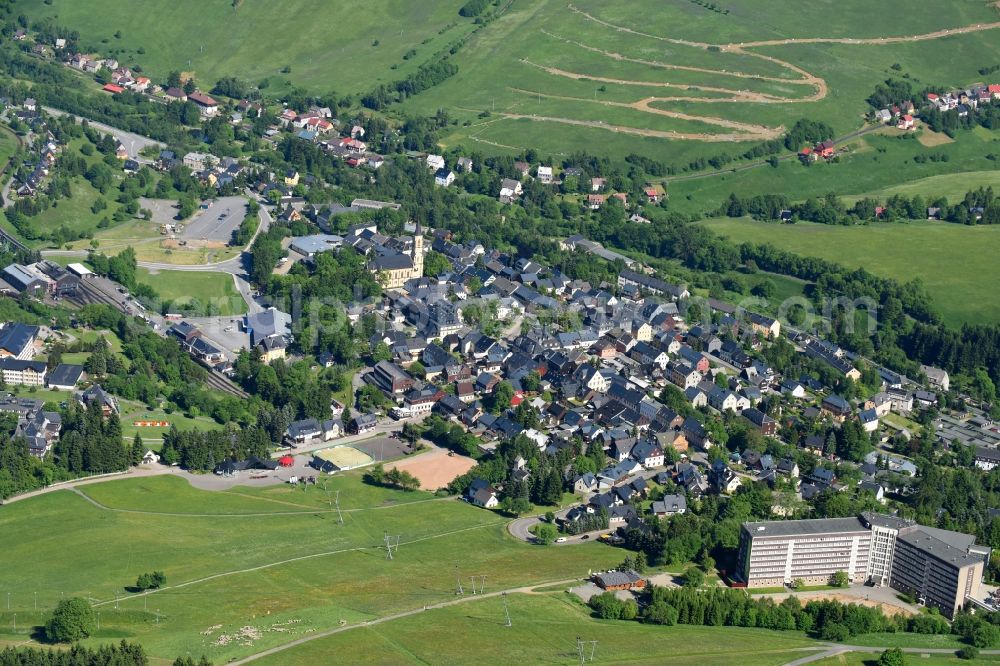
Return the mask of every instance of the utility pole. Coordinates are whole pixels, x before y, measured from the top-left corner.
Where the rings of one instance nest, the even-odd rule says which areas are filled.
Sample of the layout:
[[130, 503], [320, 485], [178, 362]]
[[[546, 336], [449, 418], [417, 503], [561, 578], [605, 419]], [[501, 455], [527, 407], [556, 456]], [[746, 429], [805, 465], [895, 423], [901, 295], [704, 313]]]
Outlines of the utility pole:
[[340, 490], [335, 491], [335, 503], [338, 515], [339, 524], [343, 525], [344, 521], [339, 504], [339, 496]]
[[456, 594], [460, 596], [464, 596], [464, 592], [458, 565], [456, 563], [455, 570], [456, 571], [457, 587]]
[[[469, 577], [472, 582], [473, 595], [479, 594], [483, 594], [485, 587], [485, 575], [478, 575]], [[480, 581], [480, 585], [478, 593], [476, 583], [478, 579]]]
[[589, 657], [589, 661], [593, 662], [598, 640], [583, 641], [581, 637], [577, 636], [577, 649], [581, 664], [584, 664], [587, 659], [587, 654], [584, 648], [589, 645], [590, 649]]
[[11, 594], [8, 590], [7, 595], [7, 609], [9, 612], [10, 608], [10, 598]]
[[511, 618], [509, 612], [507, 601], [507, 593], [503, 591], [502, 595], [502, 599], [504, 608], [505, 618], [505, 627], [511, 627], [512, 625]]
[[384, 536], [387, 554], [386, 559], [391, 560], [393, 559], [393, 552], [395, 549], [398, 553], [400, 535], [388, 535], [387, 532]]

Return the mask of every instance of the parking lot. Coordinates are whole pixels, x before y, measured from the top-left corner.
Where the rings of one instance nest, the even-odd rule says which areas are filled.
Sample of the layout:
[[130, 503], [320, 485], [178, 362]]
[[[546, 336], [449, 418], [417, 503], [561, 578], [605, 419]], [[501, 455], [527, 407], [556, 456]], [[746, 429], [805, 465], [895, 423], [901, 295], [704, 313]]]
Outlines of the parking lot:
[[237, 229], [242, 221], [246, 211], [246, 201], [244, 197], [235, 196], [220, 198], [209, 204], [208, 208], [204, 210], [200, 209], [186, 225], [180, 236], [185, 239], [194, 240], [218, 241], [227, 243], [231, 240], [233, 232]]
[[235, 358], [238, 349], [249, 349], [249, 335], [241, 328], [242, 317], [217, 316], [215, 317], [203, 317], [187, 318], [186, 320], [197, 326], [203, 333], [204, 337], [224, 351], [229, 358]]

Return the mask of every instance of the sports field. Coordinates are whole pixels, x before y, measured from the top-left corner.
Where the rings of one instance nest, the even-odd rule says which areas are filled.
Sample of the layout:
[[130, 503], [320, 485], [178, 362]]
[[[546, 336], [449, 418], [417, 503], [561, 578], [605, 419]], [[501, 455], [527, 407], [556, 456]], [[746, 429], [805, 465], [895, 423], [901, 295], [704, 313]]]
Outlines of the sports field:
[[[572, 548], [543, 548], [522, 543], [507, 534], [503, 518], [451, 498], [438, 499], [429, 493], [396, 491], [361, 484], [360, 471], [324, 477], [318, 485], [295, 488], [287, 485], [213, 492], [194, 490], [182, 479], [169, 476], [115, 481], [60, 491], [13, 504], [0, 509], [0, 531], [4, 536], [4, 567], [0, 569], [0, 597], [11, 593], [11, 610], [0, 609], [0, 640], [28, 640], [33, 629], [62, 596], [81, 595], [94, 600], [102, 614], [101, 629], [89, 642], [139, 639], [155, 658], [167, 660], [189, 653], [222, 663], [329, 628], [414, 609], [454, 598], [456, 564], [468, 575], [487, 574], [487, 589], [505, 589], [577, 578], [620, 561], [621, 552], [596, 543]], [[124, 591], [140, 573], [163, 569], [168, 587], [142, 597]], [[383, 534], [399, 535], [400, 546], [392, 561], [386, 559]], [[344, 523], [340, 525], [331, 497], [338, 489]], [[16, 611], [18, 632], [11, 632]]]
[[904, 281], [920, 277], [932, 296], [934, 304], [947, 323], [958, 326], [965, 322], [1000, 322], [1000, 295], [993, 286], [1000, 275], [996, 257], [1000, 249], [1000, 228], [989, 226], [968, 226], [939, 222], [917, 222], [849, 227], [806, 223], [787, 225], [748, 219], [712, 218], [701, 223], [736, 242], [769, 243], [804, 256], [813, 256], [837, 262], [849, 267], [862, 267], [874, 273]]
[[470, 470], [477, 463], [472, 458], [458, 455], [449, 455], [449, 451], [434, 446], [432, 449], [409, 458], [397, 462], [390, 466], [413, 474], [420, 482], [420, 487], [425, 490], [434, 491], [447, 486], [452, 480]]
[[[672, 626], [667, 627], [593, 619], [583, 605], [564, 593], [526, 594], [509, 594], [506, 598], [512, 626], [506, 627], [502, 597], [496, 596], [440, 608], [369, 627], [347, 631], [269, 656], [258, 662], [267, 666], [322, 663], [328, 655], [337, 655], [339, 663], [415, 664], [578, 664], [577, 637], [585, 641], [597, 640], [593, 663], [618, 664], [686, 664], [767, 666], [783, 664], [812, 654], [820, 645], [795, 632], [779, 632], [723, 627]], [[589, 642], [584, 656], [590, 657]]]
[[368, 465], [375, 461], [372, 457], [356, 448], [349, 446], [343, 445], [333, 447], [315, 452], [314, 455], [334, 465], [340, 470], [349, 470]]

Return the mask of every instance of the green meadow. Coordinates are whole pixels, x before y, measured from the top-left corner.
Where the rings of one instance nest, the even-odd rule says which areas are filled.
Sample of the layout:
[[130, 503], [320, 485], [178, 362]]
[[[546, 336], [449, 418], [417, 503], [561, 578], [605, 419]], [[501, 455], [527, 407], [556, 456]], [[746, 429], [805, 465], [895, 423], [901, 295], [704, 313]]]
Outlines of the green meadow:
[[[329, 636], [266, 657], [259, 662], [267, 666], [321, 663], [334, 654], [341, 663], [413, 664], [576, 664], [580, 663], [576, 639], [595, 641], [594, 663], [663, 664], [704, 664], [715, 666], [737, 663], [752, 666], [777, 666], [812, 654], [822, 646], [797, 632], [778, 632], [726, 627], [677, 626], [668, 627], [594, 619], [580, 602], [563, 592], [539, 594], [511, 594], [506, 598], [512, 626], [506, 627], [503, 600], [498, 597], [475, 600]], [[586, 643], [585, 656], [590, 663], [591, 645]]]
[[[622, 552], [597, 543], [570, 548], [545, 548], [525, 544], [508, 535], [502, 517], [453, 499], [440, 500], [421, 492], [406, 493], [365, 486], [354, 473], [331, 478], [327, 491], [339, 490], [345, 524], [339, 524], [327, 493], [320, 484], [304, 490], [285, 486], [212, 492], [193, 489], [185, 480], [169, 476], [112, 481], [32, 498], [0, 508], [0, 532], [4, 533], [5, 565], [0, 572], [0, 597], [11, 593], [11, 610], [0, 609], [0, 641], [28, 640], [60, 597], [78, 595], [91, 599], [101, 613], [101, 629], [87, 641], [92, 644], [125, 638], [140, 641], [155, 659], [169, 660], [189, 652], [222, 663], [344, 623], [352, 624], [454, 598], [456, 565], [464, 575], [487, 575], [487, 591], [580, 578], [620, 561]], [[167, 587], [144, 596], [125, 591], [142, 572], [161, 569], [167, 576]], [[400, 547], [391, 561], [386, 559], [383, 534], [400, 535]], [[243, 627], [254, 627], [251, 637], [234, 638]], [[13, 632], [13, 613], [17, 613], [17, 633]]]
[[701, 223], [735, 242], [769, 243], [804, 256], [812, 256], [833, 261], [849, 267], [862, 267], [876, 274], [904, 281], [920, 277], [932, 296], [934, 304], [948, 324], [959, 326], [965, 322], [1000, 322], [1000, 298], [993, 286], [998, 274], [996, 256], [1000, 249], [1000, 228], [985, 226], [964, 226], [941, 222], [916, 222], [845, 227], [810, 223], [784, 224], [754, 221], [750, 219], [710, 218]]
[[[293, 85], [324, 94], [334, 91], [343, 94], [369, 90], [379, 83], [400, 79], [470, 30], [473, 22], [457, 15], [463, 1], [413, 2], [406, 0], [371, 0], [363, 5], [312, 0], [286, 0], [278, 3], [261, 0], [183, 0], [136, 4], [124, 9], [117, 0], [51, 0], [47, 2], [18, 2], [14, 14], [24, 13], [32, 19], [51, 17], [60, 25], [80, 31], [82, 51], [114, 56], [124, 64], [141, 66], [145, 73], [162, 81], [173, 70], [193, 73], [201, 86], [208, 90], [222, 76], [233, 76], [274, 89], [286, 89]], [[411, 49], [417, 53], [403, 59]]]

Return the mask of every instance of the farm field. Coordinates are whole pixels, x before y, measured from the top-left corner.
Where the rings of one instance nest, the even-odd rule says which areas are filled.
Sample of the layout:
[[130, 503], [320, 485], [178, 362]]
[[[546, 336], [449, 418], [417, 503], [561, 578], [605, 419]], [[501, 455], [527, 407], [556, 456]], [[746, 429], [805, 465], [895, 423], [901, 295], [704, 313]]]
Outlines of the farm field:
[[232, 276], [227, 273], [164, 270], [153, 271], [140, 267], [137, 271], [137, 279], [141, 282], [149, 285], [155, 289], [163, 301], [173, 301], [176, 306], [186, 305], [195, 297], [202, 303], [211, 305], [212, 311], [224, 316], [239, 314], [245, 311], [245, 303], [235, 288]]
[[506, 628], [503, 603], [499, 597], [484, 598], [329, 636], [266, 657], [258, 662], [267, 666], [279, 666], [322, 662], [325, 655], [335, 654], [345, 663], [420, 664], [455, 664], [478, 663], [505, 664], [565, 664], [580, 663], [575, 639], [598, 640], [593, 661], [604, 663], [655, 664], [742, 664], [762, 666], [783, 664], [808, 655], [821, 646], [796, 632], [776, 632], [724, 627], [673, 626], [667, 627], [620, 621], [604, 621], [590, 617], [588, 609], [566, 593], [510, 594], [507, 599], [512, 625]]
[[[294, 0], [278, 3], [251, 0], [235, 3], [228, 0], [187, 0], [143, 6], [141, 11], [120, 12], [116, 0], [94, 0], [83, 3], [72, 0], [53, 0], [49, 3], [17, 2], [16, 13], [24, 13], [33, 20], [56, 16], [57, 23], [81, 32], [81, 52], [113, 52], [122, 64], [139, 64], [147, 74], [162, 79], [175, 69], [192, 73], [207, 91], [222, 76], [234, 76], [272, 90], [297, 86], [322, 94], [367, 91], [380, 83], [403, 78], [438, 51], [469, 32], [473, 21], [457, 15], [464, 0], [414, 4], [406, 0], [371, 0], [360, 12], [355, 5], [311, 0]], [[404, 60], [411, 47], [417, 54]]]
[[[456, 564], [467, 575], [487, 573], [487, 591], [580, 578], [621, 560], [621, 552], [596, 543], [570, 548], [543, 548], [522, 543], [507, 534], [504, 518], [453, 499], [438, 500], [424, 492], [406, 493], [363, 485], [357, 472], [330, 478], [330, 490], [339, 489], [345, 524], [340, 525], [321, 484], [304, 489], [282, 486], [214, 492], [196, 490], [177, 477], [128, 479], [63, 490], [6, 506], [0, 514], [0, 528], [5, 536], [5, 567], [0, 574], [0, 592], [11, 592], [11, 610], [0, 610], [0, 640], [25, 640], [63, 594], [89, 597], [102, 613], [101, 630], [88, 641], [93, 644], [125, 638], [141, 641], [154, 658], [166, 660], [189, 653], [221, 663], [325, 629], [454, 599]], [[125, 592], [139, 574], [154, 569], [166, 572], [168, 586], [145, 596]], [[383, 533], [400, 534], [400, 546], [392, 561], [385, 559]], [[18, 634], [12, 634], [13, 612], [18, 613]]]
[[700, 223], [735, 242], [769, 243], [804, 256], [813, 256], [837, 262], [850, 267], [863, 267], [873, 273], [906, 281], [918, 276], [922, 279], [946, 323], [957, 327], [964, 322], [1000, 322], [1000, 299], [992, 285], [999, 273], [995, 257], [1000, 248], [1000, 229], [984, 226], [969, 227], [940, 222], [915, 222], [904, 224], [879, 224], [853, 227], [833, 226], [801, 222], [793, 225], [759, 222], [749, 219], [711, 218]]

